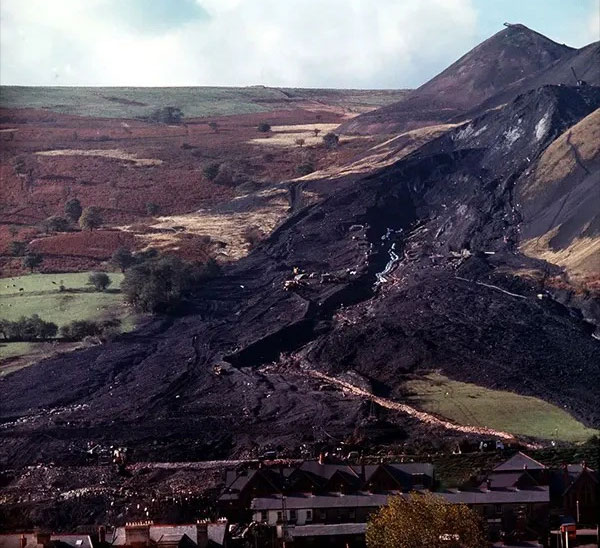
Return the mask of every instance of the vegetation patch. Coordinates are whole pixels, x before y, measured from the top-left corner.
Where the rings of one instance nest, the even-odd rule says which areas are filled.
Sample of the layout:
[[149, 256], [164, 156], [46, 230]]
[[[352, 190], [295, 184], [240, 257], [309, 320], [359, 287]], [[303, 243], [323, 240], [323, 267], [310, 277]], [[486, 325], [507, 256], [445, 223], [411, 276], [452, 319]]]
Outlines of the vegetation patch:
[[[97, 291], [89, 285], [89, 272], [81, 273], [39, 274], [0, 279], [0, 316], [5, 320], [16, 322], [23, 316], [30, 317], [36, 314], [44, 321], [56, 324], [59, 329], [70, 324], [74, 321], [121, 321], [121, 331], [130, 331], [135, 327], [134, 316], [130, 309], [123, 302], [122, 296], [118, 288], [123, 277], [122, 273], [108, 273], [111, 282], [110, 289], [106, 291]], [[0, 345], [0, 361], [27, 353], [35, 347], [31, 343], [11, 342]]]
[[486, 427], [509, 432], [518, 435], [571, 442], [583, 441], [598, 433], [598, 431], [584, 426], [562, 409], [539, 399], [510, 392], [487, 389], [473, 384], [454, 381], [438, 374], [430, 374], [422, 379], [410, 381], [406, 385], [412, 394], [410, 400], [427, 411], [444, 417], [458, 423], [468, 425]]
[[40, 156], [93, 156], [107, 158], [111, 158], [126, 161], [133, 162], [135, 166], [155, 166], [164, 163], [159, 159], [138, 158], [133, 154], [129, 153], [121, 149], [99, 149], [95, 150], [75, 149], [62, 149], [56, 150], [42, 151], [35, 153]]

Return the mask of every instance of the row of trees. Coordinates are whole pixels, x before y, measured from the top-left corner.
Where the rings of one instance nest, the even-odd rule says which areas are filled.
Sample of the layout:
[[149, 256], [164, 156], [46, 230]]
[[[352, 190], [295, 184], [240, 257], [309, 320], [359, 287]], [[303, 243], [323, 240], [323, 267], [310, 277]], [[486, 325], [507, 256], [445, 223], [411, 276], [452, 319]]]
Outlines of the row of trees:
[[5, 341], [31, 342], [42, 341], [55, 338], [57, 334], [63, 339], [71, 341], [77, 341], [93, 336], [105, 338], [118, 332], [121, 320], [113, 319], [101, 321], [81, 320], [75, 320], [59, 328], [55, 323], [43, 320], [36, 313], [29, 317], [23, 316], [15, 321], [0, 319], [0, 334]]

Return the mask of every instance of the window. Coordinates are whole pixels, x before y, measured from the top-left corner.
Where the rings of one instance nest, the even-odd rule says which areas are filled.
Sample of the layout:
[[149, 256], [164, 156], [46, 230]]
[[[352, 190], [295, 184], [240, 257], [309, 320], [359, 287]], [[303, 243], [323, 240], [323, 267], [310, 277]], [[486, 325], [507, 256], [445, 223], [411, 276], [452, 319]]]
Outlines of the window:
[[261, 513], [261, 521], [266, 522], [268, 518], [267, 512], [266, 510], [262, 510]]
[[292, 522], [296, 522], [297, 518], [297, 513], [295, 509], [291, 509], [293, 510], [290, 510], [290, 521]]
[[307, 522], [311, 522], [313, 518], [312, 509], [311, 511], [310, 509], [306, 511], [306, 520]]
[[502, 512], [502, 505], [500, 504], [496, 504], [495, 507], [495, 513], [497, 514], [501, 514]]
[[282, 511], [277, 511], [277, 522], [282, 522], [283, 520], [283, 518]]

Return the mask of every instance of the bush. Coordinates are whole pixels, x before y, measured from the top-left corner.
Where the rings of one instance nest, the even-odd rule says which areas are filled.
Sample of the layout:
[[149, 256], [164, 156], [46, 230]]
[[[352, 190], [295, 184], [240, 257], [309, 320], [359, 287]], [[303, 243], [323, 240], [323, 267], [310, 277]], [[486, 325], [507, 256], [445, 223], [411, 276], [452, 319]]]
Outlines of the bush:
[[152, 202], [147, 202], [145, 208], [146, 206], [146, 211], [148, 215], [154, 216], [155, 215], [159, 212], [160, 208], [160, 206]]
[[218, 133], [219, 129], [219, 126], [217, 122], [216, 122], [213, 121], [208, 123], [209, 128], [215, 133]]
[[65, 215], [74, 223], [78, 222], [83, 210], [80, 202], [77, 198], [72, 198], [66, 202], [64, 209]]
[[169, 124], [180, 124], [182, 119], [184, 115], [180, 108], [176, 107], [168, 106], [156, 110], [147, 117], [147, 120], [158, 123]]
[[260, 122], [257, 128], [259, 132], [266, 133], [270, 131], [271, 130], [271, 126], [269, 123], [265, 122]]
[[233, 185], [235, 179], [233, 170], [226, 164], [221, 164], [218, 169], [218, 173], [214, 178], [214, 182], [217, 184], [226, 186]]
[[216, 163], [207, 164], [207, 165], [203, 167], [203, 174], [205, 178], [211, 181], [213, 181], [217, 176], [219, 172], [220, 164], [215, 162]]
[[296, 171], [298, 175], [302, 176], [307, 175], [315, 171], [315, 167], [312, 161], [307, 161], [300, 164], [296, 167]]
[[305, 139], [301, 138], [297, 138], [295, 141], [295, 144], [299, 146], [301, 148], [303, 147], [305, 143]]
[[177, 257], [167, 256], [148, 260], [127, 270], [121, 287], [126, 301], [139, 310], [146, 312], [162, 312], [171, 311], [177, 308], [195, 285], [205, 278], [218, 275], [219, 269], [217, 264], [208, 264], [200, 268], [185, 262]]
[[46, 233], [53, 232], [65, 232], [69, 230], [69, 222], [67, 218], [59, 216], [51, 216], [43, 221], [41, 225], [43, 229]]
[[110, 278], [106, 273], [102, 272], [94, 272], [89, 275], [88, 280], [88, 284], [93, 286], [97, 291], [105, 291], [109, 287], [112, 282]]
[[79, 224], [82, 229], [92, 230], [101, 226], [103, 222], [101, 215], [100, 208], [95, 206], [91, 206], [84, 209], [79, 220]]
[[4, 339], [16, 341], [28, 341], [43, 340], [54, 337], [58, 330], [56, 324], [42, 320], [36, 313], [30, 317], [21, 317], [18, 321], [0, 320], [0, 333], [2, 333]]
[[265, 233], [257, 226], [249, 226], [244, 229], [243, 234], [244, 239], [249, 245], [251, 250], [265, 237]]
[[136, 261], [131, 252], [127, 249], [123, 247], [118, 247], [113, 253], [111, 257], [111, 263], [118, 268], [123, 272], [128, 268], [133, 265]]
[[333, 133], [327, 133], [323, 138], [323, 142], [327, 149], [334, 149], [338, 147], [339, 143], [339, 136]]
[[9, 247], [11, 255], [16, 256], [24, 256], [27, 250], [27, 242], [19, 241], [12, 241]]
[[88, 320], [76, 320], [65, 325], [60, 328], [60, 336], [65, 339], [76, 341], [82, 340], [88, 337], [100, 337], [104, 339], [109, 338], [118, 333], [121, 322], [117, 319], [112, 319], [99, 322]]
[[31, 272], [33, 272], [34, 268], [40, 265], [43, 261], [43, 255], [36, 253], [28, 253], [23, 259], [22, 263], [24, 267], [30, 269]]

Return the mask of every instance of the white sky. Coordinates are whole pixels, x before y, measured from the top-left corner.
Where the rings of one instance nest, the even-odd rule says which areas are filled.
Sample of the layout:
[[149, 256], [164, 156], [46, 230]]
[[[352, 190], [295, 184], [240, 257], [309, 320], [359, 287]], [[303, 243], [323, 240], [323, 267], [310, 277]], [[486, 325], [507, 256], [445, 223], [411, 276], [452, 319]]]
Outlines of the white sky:
[[521, 22], [541, 32], [558, 41], [580, 46], [600, 38], [598, 0], [354, 0], [0, 0], [0, 83], [4, 85], [94, 85], [158, 86], [195, 85], [253, 85], [366, 88], [391, 88], [414, 87], [421, 84], [486, 37], [502, 29], [502, 21]]

